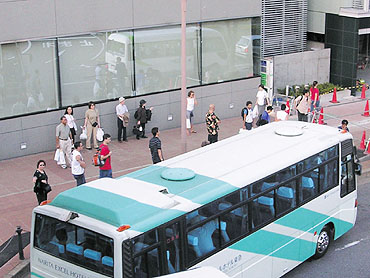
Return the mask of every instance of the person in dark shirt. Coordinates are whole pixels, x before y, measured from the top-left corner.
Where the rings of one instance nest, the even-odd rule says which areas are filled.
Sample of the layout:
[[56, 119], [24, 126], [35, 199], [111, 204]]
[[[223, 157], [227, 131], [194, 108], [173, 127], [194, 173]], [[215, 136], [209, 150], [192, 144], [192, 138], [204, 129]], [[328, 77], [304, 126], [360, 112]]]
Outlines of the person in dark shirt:
[[159, 138], [159, 132], [160, 134], [158, 127], [153, 127], [151, 131], [153, 135], [149, 142], [149, 148], [151, 152], [153, 164], [159, 163], [160, 162], [164, 160], [161, 148], [161, 141]]
[[47, 192], [45, 191], [45, 187], [48, 183], [48, 177], [45, 171], [46, 163], [44, 160], [39, 160], [37, 163], [37, 169], [33, 175], [34, 191], [36, 195], [39, 205], [44, 201], [47, 200]]
[[349, 132], [348, 124], [349, 124], [348, 120], [344, 120], [346, 119], [342, 120], [341, 125], [342, 126], [338, 126], [338, 129], [343, 133]]

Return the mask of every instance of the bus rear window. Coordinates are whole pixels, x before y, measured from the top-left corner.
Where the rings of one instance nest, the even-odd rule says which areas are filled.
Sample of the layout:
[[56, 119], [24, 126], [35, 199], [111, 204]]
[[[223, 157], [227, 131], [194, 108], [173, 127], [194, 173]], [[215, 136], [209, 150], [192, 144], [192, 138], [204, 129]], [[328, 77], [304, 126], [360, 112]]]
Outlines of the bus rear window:
[[34, 247], [58, 258], [91, 270], [99, 273], [113, 277], [113, 239], [89, 230], [40, 214], [36, 214], [34, 237]]

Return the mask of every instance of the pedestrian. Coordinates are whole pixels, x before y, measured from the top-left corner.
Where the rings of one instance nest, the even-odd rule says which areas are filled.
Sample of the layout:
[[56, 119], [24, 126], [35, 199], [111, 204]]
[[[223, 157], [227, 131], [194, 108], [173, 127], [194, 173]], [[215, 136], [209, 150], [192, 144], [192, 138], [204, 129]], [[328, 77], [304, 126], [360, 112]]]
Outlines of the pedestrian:
[[197, 105], [197, 100], [196, 100], [194, 91], [189, 91], [188, 93], [187, 102], [187, 106], [186, 119], [187, 123], [186, 124], [187, 130], [187, 134], [190, 135], [192, 134], [190, 133], [196, 133], [195, 129], [194, 131], [193, 128], [193, 123], [192, 119], [194, 116], [193, 112], [194, 110], [194, 106]]
[[288, 119], [288, 113], [286, 111], [286, 105], [284, 104], [281, 105], [281, 110], [276, 113], [275, 121], [283, 121]]
[[90, 101], [88, 105], [88, 109], [85, 113], [85, 117], [84, 128], [87, 128], [87, 132], [86, 149], [91, 150], [91, 136], [93, 139], [93, 147], [97, 149], [98, 148], [97, 137], [96, 139], [97, 130], [100, 126], [100, 119], [98, 111], [95, 107], [95, 103]]
[[338, 129], [343, 133], [349, 132], [348, 124], [349, 124], [348, 120], [344, 119], [343, 119], [341, 123], [341, 126], [338, 126]]
[[256, 97], [256, 102], [258, 110], [258, 114], [257, 116], [261, 115], [265, 110], [266, 105], [269, 105], [269, 102], [268, 95], [263, 85], [261, 83], [258, 88], [258, 91]]
[[79, 141], [74, 143], [74, 149], [72, 153], [72, 167], [71, 165], [72, 170], [72, 174], [77, 182], [77, 186], [86, 183], [85, 177], [84, 172], [85, 174], [86, 163], [83, 159], [82, 154], [81, 156], [81, 151], [83, 148], [83, 144]]
[[65, 116], [60, 117], [61, 122], [56, 128], [56, 149], [60, 149], [60, 155], [63, 156], [65, 155], [66, 159], [60, 159], [58, 160], [63, 162], [60, 164], [63, 169], [67, 169], [67, 161], [69, 166], [71, 166], [71, 151], [72, 145], [70, 128], [67, 124], [67, 120]]
[[252, 129], [253, 123], [254, 115], [252, 107], [252, 103], [251, 101], [247, 101], [246, 104], [246, 106], [244, 110], [243, 117], [243, 129], [250, 130]]
[[137, 121], [137, 129], [138, 131], [136, 135], [136, 139], [144, 138], [148, 138], [149, 137], [145, 136], [145, 126], [148, 120], [149, 113], [151, 116], [151, 112], [153, 108], [152, 106], [150, 109], [146, 109], [146, 102], [143, 98], [141, 101], [140, 99], [139, 107], [135, 113], [135, 118]]
[[102, 178], [107, 177], [112, 178], [112, 174], [111, 159], [112, 152], [110, 151], [109, 146], [108, 146], [111, 141], [111, 136], [107, 133], [103, 135], [103, 143], [100, 145], [99, 150], [100, 148], [101, 160], [102, 160], [104, 161], [104, 165], [99, 167], [99, 178]]
[[298, 114], [298, 121], [301, 121], [308, 122], [308, 112], [311, 102], [311, 100], [309, 96], [309, 91], [305, 89], [303, 93], [303, 95], [299, 96], [294, 100], [295, 106], [297, 110]]
[[149, 150], [150, 148], [153, 164], [154, 164], [158, 163], [164, 160], [162, 151], [161, 146], [161, 141], [159, 137], [160, 132], [159, 131], [158, 127], [153, 127], [151, 131], [153, 136], [150, 140], [149, 143]]
[[263, 112], [259, 117], [256, 123], [257, 126], [261, 126], [267, 124], [271, 122], [270, 114], [272, 113], [273, 109], [273, 107], [271, 106], [267, 106], [266, 111], [263, 111]]
[[319, 93], [319, 89], [317, 88], [318, 84], [318, 82], [317, 81], [313, 81], [312, 87], [310, 88], [311, 104], [311, 110], [310, 110], [312, 113], [315, 108], [318, 109], [320, 106]]
[[47, 193], [51, 190], [50, 186], [48, 183], [48, 177], [45, 171], [46, 163], [44, 160], [39, 160], [37, 163], [37, 168], [33, 176], [34, 189], [33, 189], [36, 194], [37, 199], [39, 206], [43, 201], [47, 200]]
[[221, 123], [220, 119], [216, 116], [215, 111], [215, 105], [210, 103], [208, 112], [207, 112], [205, 120], [206, 120], [206, 124], [208, 133], [208, 140], [210, 144], [214, 143], [218, 141], [218, 137], [219, 125]]
[[73, 110], [72, 106], [68, 106], [65, 111], [64, 117], [65, 116], [67, 120], [67, 125], [69, 126], [71, 133], [72, 143], [76, 142], [75, 141], [75, 137], [77, 129], [77, 126], [75, 120], [73, 116]]
[[127, 142], [126, 128], [128, 124], [129, 120], [129, 112], [125, 104], [125, 99], [124, 97], [120, 97], [119, 99], [119, 103], [116, 107], [117, 122], [118, 130], [118, 142], [126, 141]]

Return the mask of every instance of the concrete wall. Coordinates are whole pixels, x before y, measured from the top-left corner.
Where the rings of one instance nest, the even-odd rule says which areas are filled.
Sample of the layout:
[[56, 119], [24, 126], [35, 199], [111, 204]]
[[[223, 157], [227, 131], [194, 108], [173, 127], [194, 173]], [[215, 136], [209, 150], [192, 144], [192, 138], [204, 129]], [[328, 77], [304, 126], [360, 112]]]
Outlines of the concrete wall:
[[330, 73], [330, 49], [322, 49], [324, 50], [310, 51], [286, 55], [276, 56], [274, 58], [274, 90], [285, 88], [288, 85], [295, 85], [308, 84], [315, 80], [316, 80], [320, 83], [328, 82]]
[[[38, 38], [53, 37], [109, 30], [120, 30], [145, 27], [158, 25], [177, 24], [181, 22], [181, 0], [103, 0], [65, 0], [61, 1], [55, 0], [20, 0], [8, 1], [0, 0], [0, 26], [6, 26], [0, 33], [0, 42], [13, 41]], [[187, 7], [187, 21], [192, 22], [225, 19], [229, 18], [261, 16], [261, 0], [233, 0], [231, 5], [229, 0], [189, 0]]]
[[[0, 140], [2, 143], [0, 146], [0, 160], [41, 152], [55, 150], [55, 130], [64, 111], [55, 111], [36, 115], [0, 121]], [[195, 123], [200, 123], [204, 122], [204, 117], [208, 109], [209, 104], [215, 104], [217, 113], [221, 119], [239, 116], [240, 112], [246, 101], [250, 99], [254, 100], [260, 78], [250, 79], [194, 88], [198, 100], [198, 104], [195, 109]], [[163, 129], [175, 128], [180, 126], [180, 91], [171, 92], [128, 99], [126, 103], [131, 115], [130, 127], [127, 129], [131, 136], [134, 122], [133, 114], [139, 104], [141, 98], [147, 99], [147, 107], [154, 106], [152, 120], [146, 127], [148, 134], [153, 126], [157, 126]], [[117, 128], [115, 112], [115, 107], [119, 102], [108, 102], [97, 105], [101, 119], [101, 124], [105, 132], [110, 133], [113, 138], [117, 138]], [[74, 109], [74, 115], [77, 120], [77, 126], [83, 125], [84, 115], [87, 107], [80, 107]], [[20, 143], [27, 143], [27, 148], [23, 150], [20, 149]], [[173, 116], [173, 121], [168, 121], [169, 113]], [[230, 104], [235, 106], [231, 109]], [[81, 133], [79, 128], [78, 135]]]
[[323, 0], [325, 1], [319, 0], [308, 0], [308, 19], [307, 26], [308, 32], [318, 33], [323, 34], [325, 33], [325, 13], [339, 14], [340, 8], [345, 7], [352, 7], [353, 0]]

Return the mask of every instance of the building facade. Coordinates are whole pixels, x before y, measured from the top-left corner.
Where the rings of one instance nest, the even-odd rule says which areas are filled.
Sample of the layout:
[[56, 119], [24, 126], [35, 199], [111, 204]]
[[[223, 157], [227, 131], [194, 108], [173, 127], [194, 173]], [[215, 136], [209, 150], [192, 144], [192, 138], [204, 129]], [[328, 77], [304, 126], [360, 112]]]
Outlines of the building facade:
[[331, 48], [330, 82], [344, 86], [353, 86], [357, 84], [357, 80], [363, 80], [369, 83], [370, 77], [370, 69], [368, 65], [370, 49], [369, 43], [370, 39], [370, 22], [369, 1], [365, 0], [329, 0], [325, 1], [313, 0], [308, 0], [308, 38], [320, 43], [326, 48]]
[[[155, 125], [164, 129], [180, 126], [180, 90], [181, 1], [166, 0], [152, 1], [146, 0], [124, 1], [111, 0], [107, 1], [4, 1], [0, 2], [0, 26], [5, 26], [0, 34], [0, 137], [3, 143], [0, 149], [0, 159], [5, 159], [55, 149], [55, 128], [68, 105], [74, 106], [74, 113], [78, 126], [82, 125], [88, 101], [96, 101], [104, 131], [116, 136], [116, 124], [115, 107], [119, 96], [127, 97], [127, 105], [132, 115], [131, 127], [134, 123], [133, 113], [142, 97], [147, 101], [147, 105], [154, 107], [152, 121], [147, 128]], [[191, 0], [187, 6], [187, 86], [196, 92], [199, 104], [195, 112], [195, 122], [203, 122], [209, 104], [214, 102], [219, 115], [224, 118], [238, 115], [246, 100], [255, 98], [256, 89], [260, 81], [259, 75], [260, 51], [258, 46], [261, 34], [261, 1], [250, 0], [246, 1], [234, 0], [232, 4], [223, 0]]]

